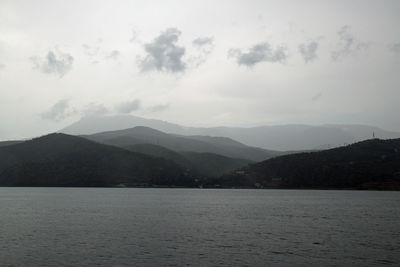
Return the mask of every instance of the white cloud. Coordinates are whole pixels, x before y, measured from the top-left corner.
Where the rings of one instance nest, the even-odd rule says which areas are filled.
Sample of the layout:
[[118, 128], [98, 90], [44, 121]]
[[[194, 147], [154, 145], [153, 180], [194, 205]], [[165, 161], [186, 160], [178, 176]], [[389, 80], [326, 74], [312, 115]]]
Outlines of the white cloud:
[[228, 56], [235, 58], [239, 65], [244, 65], [248, 67], [252, 67], [259, 63], [264, 62], [269, 62], [273, 63], [277, 62], [282, 63], [287, 59], [286, 48], [282, 46], [280, 46], [274, 49], [271, 46], [268, 42], [262, 42], [264, 43], [259, 43], [251, 47], [251, 48], [244, 52], [240, 49], [233, 49], [229, 50]]
[[160, 112], [168, 109], [171, 106], [168, 104], [158, 104], [160, 105], [155, 105], [150, 107], [149, 110], [149, 111], [154, 112]]
[[116, 60], [121, 56], [121, 53], [117, 50], [112, 50], [112, 51], [108, 53], [105, 57], [105, 59], [109, 59]]
[[40, 114], [40, 117], [45, 120], [60, 121], [72, 115], [73, 111], [72, 112], [69, 105], [69, 101], [67, 99], [64, 99], [60, 100], [56, 103], [47, 111]]
[[332, 52], [331, 56], [333, 60], [338, 60], [344, 57], [355, 53], [361, 50], [368, 48], [368, 44], [363, 42], [359, 41], [356, 37], [351, 31], [351, 30], [350, 26], [346, 25], [341, 27], [339, 31], [337, 33], [339, 37], [339, 41], [337, 45], [337, 49]]
[[104, 115], [108, 113], [109, 113], [109, 111], [103, 104], [95, 103], [89, 103], [82, 109], [81, 113], [85, 116], [89, 116]]
[[317, 53], [318, 47], [319, 45], [317, 41], [309, 41], [311, 42], [300, 44], [298, 48], [298, 49], [306, 63], [310, 62], [316, 59], [317, 57]]
[[71, 70], [74, 59], [71, 55], [67, 53], [57, 52], [50, 50], [45, 57], [41, 57], [35, 56], [30, 58], [32, 63], [34, 64], [34, 69], [41, 71], [42, 73], [58, 75], [56, 76], [62, 77]]
[[182, 59], [185, 53], [185, 48], [176, 45], [182, 32], [175, 28], [169, 28], [164, 31], [157, 37], [151, 42], [144, 45], [144, 48], [147, 54], [144, 59], [141, 59], [139, 64], [142, 71], [150, 71], [155, 70], [159, 71], [176, 72], [182, 72], [186, 69], [186, 65]]
[[130, 112], [135, 111], [139, 109], [141, 104], [139, 99], [135, 99], [130, 101], [124, 102], [121, 103], [116, 106], [116, 110], [120, 113], [125, 114], [132, 113]]

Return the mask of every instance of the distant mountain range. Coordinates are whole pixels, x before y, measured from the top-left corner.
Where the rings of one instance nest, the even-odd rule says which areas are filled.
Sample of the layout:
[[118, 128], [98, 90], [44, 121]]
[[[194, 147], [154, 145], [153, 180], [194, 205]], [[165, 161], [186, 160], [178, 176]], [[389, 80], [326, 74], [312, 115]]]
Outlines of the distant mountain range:
[[270, 159], [230, 173], [218, 180], [222, 187], [237, 186], [292, 188], [325, 188], [370, 189], [387, 189], [400, 190], [400, 139], [384, 140], [372, 139], [343, 147], [317, 152], [301, 153], [282, 156]]
[[59, 131], [63, 133], [77, 135], [92, 134], [100, 132], [120, 130], [140, 126], [149, 127], [166, 133], [189, 136], [198, 135], [202, 136], [227, 137], [249, 146], [281, 151], [309, 150], [324, 149], [336, 147], [376, 137], [382, 139], [400, 138], [400, 133], [387, 131], [376, 127], [363, 125], [342, 125], [330, 124], [318, 126], [302, 125], [293, 125], [265, 126], [245, 128], [233, 127], [218, 127], [206, 128], [186, 127], [171, 123], [159, 120], [149, 119], [128, 115], [119, 115], [117, 116], [96, 116], [86, 117]]
[[119, 131], [105, 132], [81, 137], [62, 134], [51, 134], [26, 141], [2, 143], [0, 147], [0, 186], [135, 186], [198, 187], [301, 188], [350, 189], [389, 189], [400, 190], [400, 139], [383, 140], [373, 139], [337, 148], [313, 152], [307, 152], [278, 156], [257, 163], [241, 158], [236, 158], [206, 151], [212, 149], [245, 155], [264, 150], [255, 149], [226, 138], [195, 136], [193, 138], [167, 134], [147, 127], [135, 127]]
[[[102, 144], [79, 137], [62, 134], [52, 134], [19, 143], [11, 143], [0, 147], [0, 186], [136, 186], [231, 187], [286, 188], [367, 189], [391, 189], [400, 190], [400, 139], [385, 140], [373, 139], [342, 147], [316, 152], [307, 152], [275, 157], [261, 162], [248, 165], [249, 161], [232, 158], [208, 152], [179, 152], [154, 144], [124, 144], [124, 148]], [[148, 127], [130, 128], [129, 132], [141, 131], [148, 132]], [[98, 135], [109, 135], [104, 133]]]
[[[240, 158], [234, 158], [211, 152], [220, 149], [233, 154], [243, 154], [243, 156], [268, 158], [272, 156], [269, 152], [256, 148], [251, 148], [226, 138], [202, 137], [196, 136], [192, 139], [170, 135], [145, 127], [136, 127], [136, 128], [112, 132], [101, 133], [83, 137], [77, 137], [64, 134], [52, 134], [27, 141], [0, 142], [0, 185], [93, 186], [107, 186], [119, 184], [136, 185], [141, 183], [147, 185], [163, 185], [188, 186], [194, 184], [194, 177], [202, 179], [209, 177], [217, 177], [225, 173], [242, 167], [253, 161]], [[177, 151], [166, 148], [170, 146]], [[159, 180], [155, 181], [154, 174]], [[93, 139], [95, 143], [86, 139]], [[203, 139], [210, 142], [199, 141]]]
[[[374, 138], [369, 140], [347, 145], [357, 139], [367, 139], [370, 131], [372, 135], [388, 138], [398, 135], [375, 127], [351, 125], [334, 125], [316, 126], [294, 125], [245, 128], [190, 128], [155, 120], [149, 120], [132, 116], [104, 116], [85, 118], [63, 130], [81, 135], [75, 136], [62, 133], [52, 134], [26, 141], [18, 140], [0, 142], [0, 186], [145, 186], [216, 187], [297, 188], [400, 189], [400, 139], [383, 140]], [[249, 143], [281, 148], [284, 152], [256, 147], [247, 145]], [[293, 151], [301, 148], [318, 148], [314, 150]], [[109, 128], [114, 129], [110, 131], [100, 131]], [[128, 125], [134, 127], [119, 129]], [[245, 144], [240, 140], [247, 140]], [[340, 147], [327, 149], [334, 146]]]
[[250, 147], [226, 137], [194, 136], [185, 136], [169, 134], [148, 127], [139, 126], [122, 130], [97, 133], [92, 135], [83, 135], [82, 137], [102, 143], [125, 148], [138, 144], [149, 144], [161, 146], [167, 149], [179, 152], [211, 153], [233, 158], [244, 159], [250, 161], [260, 161], [283, 154], [282, 152], [272, 151], [254, 147]]

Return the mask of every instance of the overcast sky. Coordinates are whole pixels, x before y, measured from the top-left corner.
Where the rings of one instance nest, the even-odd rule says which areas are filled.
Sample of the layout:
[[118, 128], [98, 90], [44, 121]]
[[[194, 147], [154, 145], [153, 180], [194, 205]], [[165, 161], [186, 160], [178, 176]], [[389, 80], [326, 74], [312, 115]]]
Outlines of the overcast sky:
[[0, 140], [30, 137], [58, 130], [84, 116], [96, 114], [127, 114], [160, 119], [189, 126], [253, 126], [257, 125], [346, 123], [375, 125], [386, 129], [400, 131], [400, 1], [321, 1], [203, 1], [66, 1], [10, 1], [0, 0]]

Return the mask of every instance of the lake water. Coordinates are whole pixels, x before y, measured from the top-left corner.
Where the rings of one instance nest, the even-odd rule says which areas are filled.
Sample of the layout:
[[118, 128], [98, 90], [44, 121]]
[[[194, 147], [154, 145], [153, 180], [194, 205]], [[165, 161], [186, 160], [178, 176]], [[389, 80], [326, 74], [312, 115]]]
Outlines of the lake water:
[[197, 266], [312, 266], [359, 266], [400, 265], [400, 192], [292, 190], [141, 189], [115, 188], [0, 188], [0, 266]]

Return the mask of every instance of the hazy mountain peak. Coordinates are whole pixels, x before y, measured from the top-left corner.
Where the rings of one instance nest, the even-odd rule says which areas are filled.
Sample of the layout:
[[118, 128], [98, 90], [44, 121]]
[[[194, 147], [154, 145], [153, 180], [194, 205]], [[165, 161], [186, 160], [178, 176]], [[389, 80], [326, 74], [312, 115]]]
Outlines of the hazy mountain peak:
[[132, 128], [136, 126], [144, 126], [149, 127], [167, 132], [171, 131], [169, 130], [175, 131], [181, 127], [181, 126], [160, 120], [143, 118], [131, 115], [104, 115], [102, 116], [88, 116], [84, 117], [76, 122], [60, 130], [60, 132], [77, 135], [86, 134], [92, 134], [101, 132], [119, 130], [123, 129]]

